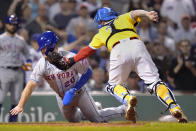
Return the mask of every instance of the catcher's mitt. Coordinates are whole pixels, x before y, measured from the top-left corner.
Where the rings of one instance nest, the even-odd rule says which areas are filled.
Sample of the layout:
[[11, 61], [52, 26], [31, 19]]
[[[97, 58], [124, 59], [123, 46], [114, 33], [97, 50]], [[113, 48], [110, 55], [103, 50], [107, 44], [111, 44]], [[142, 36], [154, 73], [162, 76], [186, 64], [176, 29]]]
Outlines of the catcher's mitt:
[[65, 63], [65, 62], [62, 55], [58, 53], [54, 52], [49, 52], [47, 57], [49, 62], [57, 67], [57, 68], [61, 70], [65, 70], [69, 69], [69, 67], [67, 63]]

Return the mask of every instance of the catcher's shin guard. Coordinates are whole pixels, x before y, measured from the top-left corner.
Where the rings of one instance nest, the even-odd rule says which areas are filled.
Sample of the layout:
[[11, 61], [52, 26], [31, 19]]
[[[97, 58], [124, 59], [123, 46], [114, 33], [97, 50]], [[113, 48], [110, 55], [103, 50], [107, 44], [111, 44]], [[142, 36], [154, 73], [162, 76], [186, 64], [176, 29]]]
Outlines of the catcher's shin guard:
[[130, 95], [127, 89], [121, 85], [113, 86], [112, 86], [108, 84], [107, 87], [106, 86], [108, 92], [113, 95], [116, 99], [122, 103], [127, 106], [126, 111], [125, 117], [126, 119], [134, 122], [135, 124], [136, 120], [136, 114], [135, 107], [137, 103], [137, 99], [136, 96], [134, 96]]
[[179, 122], [187, 122], [187, 119], [184, 114], [182, 110], [178, 104], [176, 104], [176, 101], [174, 96], [172, 92], [167, 86], [164, 82], [158, 81], [160, 82], [157, 82], [154, 86], [155, 90], [154, 88], [155, 93], [159, 100], [167, 106], [170, 111], [170, 112], [174, 118], [175, 117]]

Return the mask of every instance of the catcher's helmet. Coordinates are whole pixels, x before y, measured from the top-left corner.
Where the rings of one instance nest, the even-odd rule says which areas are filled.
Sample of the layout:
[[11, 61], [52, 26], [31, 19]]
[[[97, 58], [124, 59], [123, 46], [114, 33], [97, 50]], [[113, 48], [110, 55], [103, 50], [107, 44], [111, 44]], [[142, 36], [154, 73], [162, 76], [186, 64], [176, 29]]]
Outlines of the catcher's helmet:
[[11, 15], [6, 18], [6, 23], [9, 24], [14, 24], [18, 25], [19, 24], [19, 20], [17, 16], [13, 15]]
[[106, 7], [102, 7], [104, 8], [99, 9], [96, 14], [94, 20], [94, 22], [98, 24], [98, 28], [101, 28], [102, 27], [101, 22], [102, 21], [108, 21], [114, 19], [118, 16], [117, 11], [116, 13], [113, 9]]
[[37, 41], [39, 46], [38, 52], [39, 51], [41, 50], [45, 47], [47, 47], [47, 49], [45, 53], [47, 56], [50, 51], [52, 52], [54, 50], [55, 46], [59, 39], [57, 35], [52, 31], [47, 31], [43, 33], [38, 37]]

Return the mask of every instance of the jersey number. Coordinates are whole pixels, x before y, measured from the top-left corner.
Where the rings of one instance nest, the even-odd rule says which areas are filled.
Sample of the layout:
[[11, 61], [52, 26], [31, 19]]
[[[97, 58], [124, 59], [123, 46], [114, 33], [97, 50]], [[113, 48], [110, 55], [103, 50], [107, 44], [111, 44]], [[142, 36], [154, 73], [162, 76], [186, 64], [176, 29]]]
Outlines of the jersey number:
[[75, 78], [73, 76], [70, 80], [65, 82], [64, 85], [65, 87], [69, 87], [71, 84], [75, 83]]

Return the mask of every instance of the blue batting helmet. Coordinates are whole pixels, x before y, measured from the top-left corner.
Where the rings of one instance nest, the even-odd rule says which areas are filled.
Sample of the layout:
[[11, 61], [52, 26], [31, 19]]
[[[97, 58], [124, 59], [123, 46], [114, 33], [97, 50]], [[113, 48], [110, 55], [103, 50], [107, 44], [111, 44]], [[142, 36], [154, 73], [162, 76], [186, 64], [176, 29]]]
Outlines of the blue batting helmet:
[[17, 16], [13, 15], [11, 15], [6, 18], [6, 23], [9, 24], [14, 24], [18, 25], [19, 24], [19, 20]]
[[96, 14], [94, 19], [95, 23], [99, 24], [98, 25], [98, 28], [101, 28], [102, 27], [101, 22], [102, 21], [108, 21], [114, 19], [118, 16], [117, 11], [116, 13], [113, 9], [106, 7], [102, 7], [104, 8], [99, 9]]
[[47, 56], [48, 54], [48, 53], [53, 51], [55, 47], [55, 46], [59, 39], [57, 35], [52, 31], [47, 31], [43, 33], [38, 37], [37, 41], [39, 46], [38, 52], [39, 51], [41, 50], [45, 47], [47, 47], [47, 49], [45, 53]]

